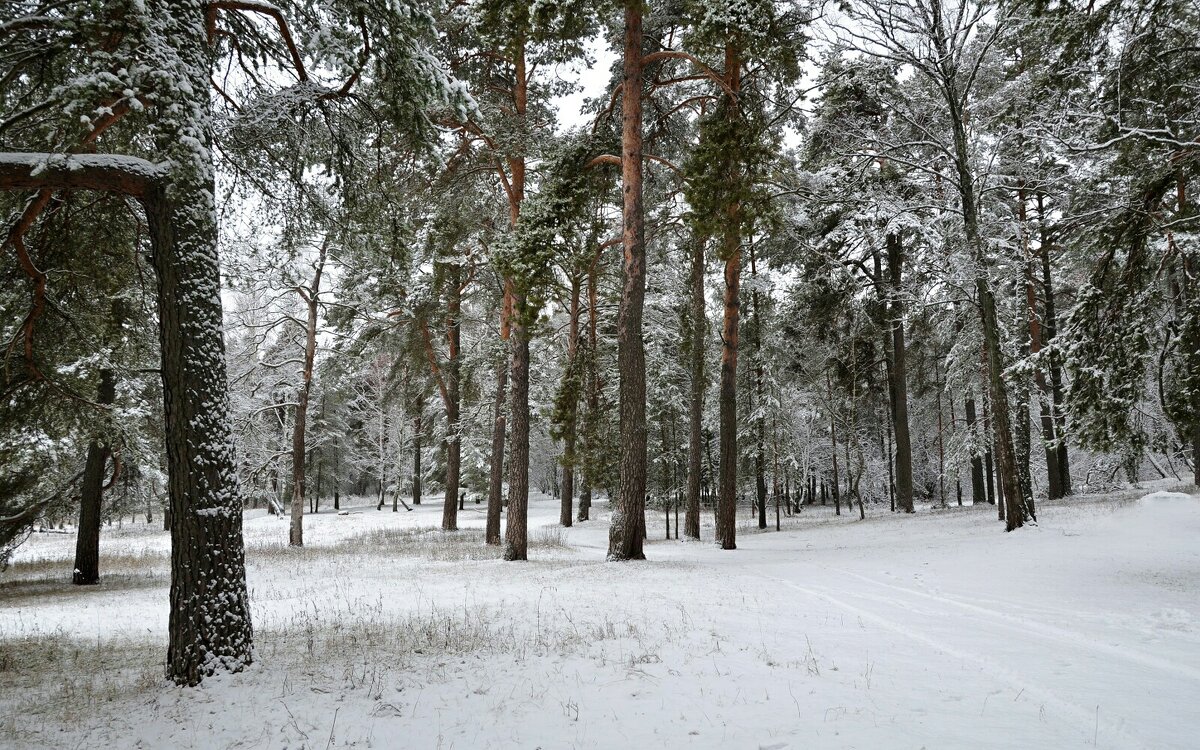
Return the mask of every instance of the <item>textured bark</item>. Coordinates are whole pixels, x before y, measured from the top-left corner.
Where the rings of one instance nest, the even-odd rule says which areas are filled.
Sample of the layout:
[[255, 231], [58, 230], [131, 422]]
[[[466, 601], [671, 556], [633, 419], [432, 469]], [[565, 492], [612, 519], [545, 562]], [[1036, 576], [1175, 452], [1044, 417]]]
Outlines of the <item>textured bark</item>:
[[[1032, 449], [1031, 401], [1033, 395], [1030, 378], [1022, 373], [1007, 377], [1010, 387], [1010, 399], [1015, 403], [1012, 411], [1014, 452], [1018, 481], [1022, 496], [1032, 498], [1032, 478], [1030, 466]], [[1029, 302], [1030, 291], [1026, 273], [1019, 271], [1013, 287], [1014, 331], [1013, 338], [1019, 343], [1018, 358], [1025, 359], [1029, 358], [1031, 347], [1029, 320], [1030, 311], [1021, 309]], [[1029, 242], [1027, 229], [1024, 190], [1019, 188], [1017, 207], [1018, 225], [1023, 257], [1029, 259]], [[1026, 293], [1021, 295], [1023, 285]]]
[[461, 461], [460, 416], [460, 340], [462, 280], [462, 267], [454, 263], [448, 272], [447, 333], [448, 350], [445, 371], [446, 396], [444, 406], [447, 419], [445, 490], [442, 523], [442, 530], [457, 530], [457, 513], [458, 509]]
[[[506, 354], [510, 357], [498, 367], [489, 488], [488, 519], [485, 533], [487, 544], [500, 544], [500, 516], [503, 503], [503, 486], [505, 443], [508, 418], [504, 412], [507, 402], [505, 393], [511, 368], [513, 313], [516, 302], [512, 278], [503, 279], [503, 287], [500, 320], [500, 339], [507, 345]], [[500, 167], [500, 178], [505, 185], [508, 199], [510, 228], [515, 228], [519, 219], [526, 188], [526, 164], [524, 155], [518, 153], [506, 158], [508, 174]], [[528, 104], [528, 71], [525, 58], [525, 39], [519, 38], [512, 44], [514, 77], [511, 91], [513, 111], [517, 120], [523, 124]], [[526, 449], [524, 483], [527, 489], [528, 456]], [[527, 439], [528, 412], [523, 415]], [[527, 392], [523, 401], [528, 404]], [[513, 471], [510, 458], [510, 476]]]
[[527, 560], [529, 466], [529, 345], [528, 330], [524, 320], [523, 299], [518, 295], [514, 295], [514, 308], [516, 312], [512, 322], [510, 343], [511, 349], [510, 393], [511, 435], [509, 462], [509, 490], [503, 556], [506, 561]]
[[322, 243], [314, 269], [314, 273], [310, 287], [300, 295], [306, 304], [307, 312], [305, 332], [305, 348], [303, 357], [302, 378], [297, 398], [292, 438], [292, 490], [289, 541], [290, 546], [303, 546], [303, 519], [306, 484], [305, 462], [306, 458], [306, 430], [316, 346], [316, 334], [320, 288], [328, 244]]
[[716, 540], [721, 549], [736, 550], [737, 455], [737, 390], [736, 373], [739, 338], [739, 324], [740, 248], [733, 244], [737, 239], [735, 234], [733, 241], [726, 237], [726, 252], [730, 253], [725, 263], [724, 279], [725, 284], [719, 395], [719, 467]]
[[230, 423], [217, 250], [214, 171], [211, 151], [212, 121], [208, 95], [210, 55], [201, 3], [194, 0], [155, 1], [151, 13], [178, 52], [178, 60], [149, 61], [180, 77], [178, 86], [164, 86], [156, 98], [158, 148], [172, 165], [167, 188], [147, 199], [147, 216], [154, 249], [153, 260], [157, 272], [172, 545], [167, 675], [177, 683], [193, 685], [216, 671], [239, 671], [252, 661], [252, 635], [245, 574], [241, 499]]
[[608, 555], [609, 560], [644, 560], [643, 548], [647, 461], [645, 360], [643, 334], [643, 311], [646, 280], [646, 256], [644, 240], [642, 139], [643, 43], [642, 0], [626, 0], [624, 7], [624, 35], [622, 101], [622, 161], [624, 285], [618, 316], [618, 348], [620, 435], [620, 464], [619, 493], [610, 528]]
[[[102, 437], [95, 437], [89, 444], [85, 467], [80, 486], [81, 505], [72, 582], [78, 585], [90, 585], [99, 583], [99, 540], [100, 536], [102, 500], [104, 489], [105, 468], [112, 453], [111, 448]], [[112, 405], [115, 395], [115, 379], [112, 369], [101, 369], [96, 403], [104, 405]]]
[[695, 539], [700, 539], [700, 502], [702, 479], [702, 431], [703, 399], [705, 387], [704, 364], [707, 322], [705, 311], [704, 288], [705, 253], [706, 238], [696, 237], [692, 251], [690, 315], [691, 330], [689, 423], [689, 443], [684, 537]]
[[[737, 388], [736, 375], [739, 343], [741, 250], [741, 206], [734, 200], [725, 207], [725, 224], [721, 242], [721, 257], [725, 260], [724, 275], [725, 286], [719, 395], [719, 467], [716, 542], [724, 550], [736, 550], [737, 454], [738, 425], [737, 414]], [[736, 95], [741, 79], [739, 53], [732, 44], [727, 43], [725, 49], [725, 70], [726, 82]], [[726, 178], [735, 186], [740, 180], [736, 159], [730, 156], [730, 170]], [[737, 101], [730, 101], [727, 105], [730, 117], [737, 117]]]
[[116, 193], [144, 200], [152, 189], [159, 188], [168, 175], [168, 165], [153, 163], [140, 158], [107, 154], [74, 154], [70, 155], [15, 152], [1, 152], [0, 157], [0, 190], [41, 190], [74, 189]]
[[886, 239], [889, 280], [889, 313], [892, 335], [891, 356], [891, 401], [895, 446], [896, 503], [903, 512], [913, 513], [913, 471], [907, 397], [907, 354], [904, 321], [905, 310], [902, 293], [904, 250], [901, 238], [895, 234], [889, 234]]

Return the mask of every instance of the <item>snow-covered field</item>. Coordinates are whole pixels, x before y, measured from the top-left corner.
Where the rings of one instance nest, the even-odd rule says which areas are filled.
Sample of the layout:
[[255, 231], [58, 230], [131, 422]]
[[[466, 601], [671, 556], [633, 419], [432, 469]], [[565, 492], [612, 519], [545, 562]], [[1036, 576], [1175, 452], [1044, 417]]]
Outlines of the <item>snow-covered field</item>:
[[253, 513], [245, 522], [258, 661], [249, 671], [182, 690], [161, 680], [167, 610], [167, 535], [150, 527], [104, 529], [101, 586], [81, 590], [68, 584], [74, 541], [71, 535], [37, 534], [19, 551], [14, 566], [0, 578], [0, 747], [482, 748], [1195, 748], [1200, 739], [1200, 498], [1161, 492], [1139, 499], [1146, 491], [1043, 507], [1040, 526], [1005, 535], [988, 507], [894, 516], [870, 507], [865, 523], [818, 507], [786, 522], [783, 533], [751, 531], [746, 516], [736, 552], [723, 552], [708, 543], [662, 542], [662, 516], [652, 513], [646, 563], [605, 563], [607, 506], [597, 505], [594, 520], [560, 533], [555, 502], [538, 496], [530, 506], [534, 542], [528, 564], [505, 563], [481, 543], [482, 506], [469, 506], [459, 535], [426, 530], [440, 520], [440, 504], [429, 502], [410, 513], [356, 506], [349, 515], [307, 516], [305, 550], [286, 549], [287, 522]]

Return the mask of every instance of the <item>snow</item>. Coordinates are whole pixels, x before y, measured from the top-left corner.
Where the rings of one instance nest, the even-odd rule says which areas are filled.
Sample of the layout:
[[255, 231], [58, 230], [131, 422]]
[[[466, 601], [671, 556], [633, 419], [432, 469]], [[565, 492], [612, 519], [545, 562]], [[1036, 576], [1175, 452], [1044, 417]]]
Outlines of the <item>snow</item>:
[[166, 174], [165, 167], [137, 157], [105, 154], [56, 154], [13, 152], [0, 152], [0, 163], [29, 168], [31, 176], [36, 177], [49, 168], [77, 171], [86, 168], [119, 170], [128, 174], [150, 180], [161, 178]]
[[302, 747], [1073, 748], [1189, 748], [1200, 728], [1200, 499], [1173, 492], [1074, 499], [1038, 508], [1040, 525], [1006, 535], [987, 506], [898, 516], [870, 507], [865, 523], [817, 507], [785, 522], [783, 533], [756, 531], [743, 510], [737, 551], [724, 552], [707, 543], [663, 542], [662, 515], [650, 512], [646, 562], [607, 563], [607, 503], [556, 541], [557, 501], [532, 494], [530, 563], [502, 563], [480, 543], [485, 506], [468, 504], [459, 521], [471, 530], [449, 538], [428, 528], [440, 520], [441, 503], [431, 498], [410, 513], [362, 505], [305, 517], [306, 549], [287, 549], [287, 521], [252, 511], [245, 524], [257, 658], [252, 668], [186, 690], [161, 680], [167, 612], [167, 536], [150, 526], [104, 529], [101, 586], [78, 589], [68, 584], [74, 536], [39, 533], [18, 551], [0, 594], [0, 747]]

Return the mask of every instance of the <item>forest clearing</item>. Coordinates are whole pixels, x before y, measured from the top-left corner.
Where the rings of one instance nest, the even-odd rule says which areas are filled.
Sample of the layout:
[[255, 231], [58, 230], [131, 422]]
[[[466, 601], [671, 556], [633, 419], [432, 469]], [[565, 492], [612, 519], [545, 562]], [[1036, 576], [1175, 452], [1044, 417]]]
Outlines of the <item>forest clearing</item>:
[[438, 508], [377, 512], [373, 504], [309, 517], [311, 537], [303, 555], [287, 553], [285, 521], [254, 512], [247, 517], [248, 573], [260, 666], [192, 688], [161, 689], [161, 651], [166, 632], [167, 568], [165, 532], [138, 524], [113, 532], [104, 563], [112, 572], [101, 586], [79, 589], [63, 583], [72, 556], [67, 536], [42, 533], [23, 547], [0, 594], [1, 745], [7, 747], [686, 747], [705, 748], [1026, 747], [1189, 748], [1200, 724], [1192, 707], [1200, 697], [1199, 498], [1146, 489], [1046, 506], [1037, 528], [1018, 536], [985, 534], [993, 512], [969, 507], [904, 520], [885, 512], [860, 522], [817, 506], [785, 519], [783, 532], [758, 532], [747, 514], [741, 555], [729, 556], [708, 544], [649, 537], [653, 561], [620, 567], [606, 562], [605, 514], [565, 531], [556, 526], [557, 502], [537, 495], [530, 506], [531, 562], [515, 573], [479, 540], [485, 519], [471, 508], [453, 537], [433, 528]]
[[1187, 0], [0, 0], [0, 745], [15, 747], [321, 747], [1192, 748], [1200, 731], [1200, 210], [1200, 3]]

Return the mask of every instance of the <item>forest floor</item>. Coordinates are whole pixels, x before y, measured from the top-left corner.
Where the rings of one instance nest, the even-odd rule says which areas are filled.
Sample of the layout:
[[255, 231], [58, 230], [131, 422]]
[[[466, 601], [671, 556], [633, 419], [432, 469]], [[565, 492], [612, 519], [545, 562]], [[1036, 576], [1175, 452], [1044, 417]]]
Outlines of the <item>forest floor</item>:
[[480, 542], [484, 506], [468, 505], [457, 535], [432, 531], [442, 513], [438, 501], [397, 513], [366, 505], [305, 517], [305, 549], [288, 550], [286, 520], [247, 513], [248, 575], [256, 634], [256, 663], [244, 673], [210, 679], [199, 688], [177, 688], [162, 680], [168, 593], [167, 534], [144, 524], [103, 530], [102, 585], [82, 589], [69, 584], [74, 538], [64, 534], [35, 533], [0, 579], [0, 747], [109, 748], [618, 748], [1194, 748], [1200, 723], [1200, 499], [1146, 488], [1043, 505], [1037, 526], [1005, 534], [992, 507], [923, 510], [907, 518], [870, 506], [866, 522], [816, 506], [762, 533], [743, 514], [736, 552], [723, 552], [709, 543], [663, 541], [662, 514], [651, 512], [647, 562], [606, 563], [607, 503], [596, 504], [593, 520], [564, 531], [555, 528], [557, 502], [539, 495], [531, 502], [531, 560], [506, 564]]

